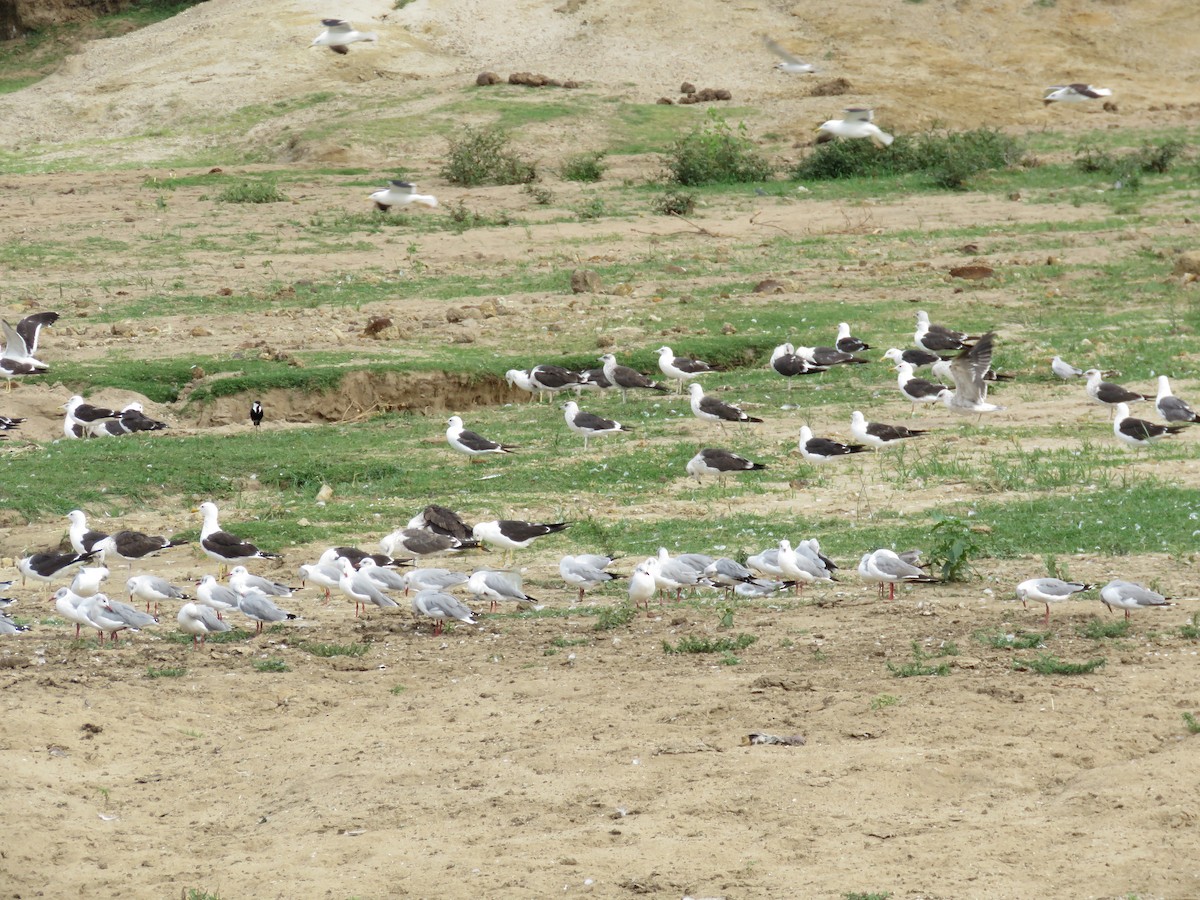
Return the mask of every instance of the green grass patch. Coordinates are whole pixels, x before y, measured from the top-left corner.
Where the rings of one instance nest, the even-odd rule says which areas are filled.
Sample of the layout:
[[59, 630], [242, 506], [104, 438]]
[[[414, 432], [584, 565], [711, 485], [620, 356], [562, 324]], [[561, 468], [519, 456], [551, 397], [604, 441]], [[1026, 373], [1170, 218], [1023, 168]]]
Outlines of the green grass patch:
[[1105, 664], [1105, 658], [1098, 658], [1079, 663], [1067, 662], [1047, 653], [1043, 653], [1032, 659], [1017, 659], [1013, 661], [1013, 669], [1020, 671], [1030, 671], [1043, 675], [1076, 675], [1089, 674]]
[[930, 676], [946, 676], [950, 674], [950, 664], [945, 662], [931, 664], [929, 660], [950, 656], [958, 656], [958, 648], [952, 643], [943, 644], [937, 651], [931, 653], [923, 650], [918, 642], [914, 641], [911, 645], [912, 661], [898, 666], [888, 662], [887, 669], [895, 677], [900, 678]]
[[605, 151], [585, 151], [569, 155], [563, 162], [559, 171], [562, 178], [569, 181], [592, 183], [600, 181], [606, 168], [604, 160], [606, 155]]
[[887, 694], [882, 694], [872, 699], [870, 703], [870, 709], [876, 711], [897, 705], [901, 702], [900, 698]]
[[285, 661], [281, 658], [276, 657], [262, 660], [255, 660], [252, 667], [257, 671], [263, 673], [281, 673], [290, 671]]
[[1082, 637], [1092, 640], [1100, 640], [1121, 638], [1127, 636], [1130, 630], [1131, 622], [1125, 619], [1107, 620], [1096, 618], [1076, 626], [1076, 633]]
[[977, 641], [991, 648], [1000, 650], [1007, 649], [1016, 650], [1035, 649], [1043, 646], [1052, 636], [1052, 632], [1027, 632], [1023, 631], [1009, 632], [998, 630], [979, 630], [973, 636]]
[[625, 602], [615, 606], [597, 608], [597, 620], [594, 626], [594, 630], [601, 631], [612, 630], [624, 627], [634, 620], [637, 611], [631, 604]]
[[[222, 644], [243, 642], [254, 636], [253, 633], [239, 628], [233, 628], [229, 631], [210, 634], [206, 637], [206, 644]], [[192, 636], [179, 632], [168, 632], [164, 636], [167, 641], [180, 644], [192, 644]]]
[[687, 134], [677, 139], [663, 154], [662, 163], [672, 181], [683, 186], [756, 182], [767, 181], [773, 174], [773, 165], [759, 154], [744, 122], [733, 128], [717, 110], [709, 110], [704, 121], [698, 124]]
[[341, 656], [354, 657], [362, 657], [368, 651], [368, 645], [360, 644], [309, 643], [305, 642], [298, 645], [302, 649], [315, 656], [323, 658], [328, 658]]
[[669, 641], [664, 640], [662, 645], [664, 654], [697, 654], [732, 653], [745, 649], [753, 644], [759, 639], [755, 636], [743, 633], [732, 638], [728, 637], [684, 636], [673, 646]]
[[1196, 716], [1189, 712], [1184, 712], [1182, 716], [1185, 722], [1185, 726], [1190, 734], [1200, 734], [1200, 720], [1198, 720]]
[[1181, 637], [1190, 640], [1200, 640], [1200, 611], [1192, 615], [1188, 623], [1179, 627], [1179, 633]]
[[167, 678], [176, 678], [184, 676], [187, 672], [186, 667], [155, 667], [151, 666], [147, 668], [146, 676], [150, 679]]
[[261, 180], [241, 180], [227, 186], [216, 196], [217, 202], [232, 203], [247, 203], [258, 204], [283, 202], [289, 199], [278, 187], [273, 181]]

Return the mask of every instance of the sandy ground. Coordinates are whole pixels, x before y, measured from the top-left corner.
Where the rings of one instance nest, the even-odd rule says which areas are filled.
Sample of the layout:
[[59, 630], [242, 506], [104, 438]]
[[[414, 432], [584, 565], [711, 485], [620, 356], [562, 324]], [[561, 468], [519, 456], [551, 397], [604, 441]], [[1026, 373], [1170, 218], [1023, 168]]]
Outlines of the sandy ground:
[[[740, 608], [723, 631], [713, 609], [666, 605], [616, 631], [594, 631], [595, 616], [548, 619], [486, 618], [436, 639], [398, 613], [355, 618], [348, 604], [308, 589], [288, 602], [302, 618], [277, 633], [195, 652], [150, 630], [103, 652], [50, 625], [0, 643], [0, 765], [5, 773], [0, 875], [6, 897], [173, 897], [192, 887], [229, 897], [832, 897], [875, 890], [906, 898], [1199, 897], [1200, 773], [1181, 719], [1200, 695], [1197, 643], [1177, 636], [1197, 602], [1136, 617], [1130, 637], [1101, 647], [1074, 628], [1105, 612], [1093, 601], [1060, 605], [1051, 617], [1055, 653], [1072, 661], [1107, 655], [1107, 665], [1088, 677], [1044, 677], [1013, 668], [1014, 651], [990, 649], [976, 632], [1036, 630], [1041, 614], [1011, 601], [1012, 586], [1041, 561], [986, 562], [980, 581], [912, 590], [885, 604], [854, 580], [794, 602]], [[212, 1], [162, 25], [90, 48], [44, 85], [0, 99], [0, 109], [26, 116], [30, 127], [4, 145], [133, 132], [180, 107], [211, 114], [235, 88], [239, 104], [346, 83], [382, 93], [405, 74], [436, 91], [454, 90], [481, 68], [552, 70], [643, 100], [672, 90], [694, 63], [771, 115], [817, 118], [834, 107], [744, 63], [765, 30], [833, 68], [874, 64], [855, 99], [881, 103], [908, 125], [1010, 109], [1002, 124], [1035, 128], [1054, 114], [988, 94], [999, 70], [1026, 95], [1058, 81], [1124, 79], [1119, 113], [1075, 112], [1125, 125], [1171, 123], [1195, 89], [1194, 47], [1182, 41], [1187, 4], [1060, 3], [1055, 7], [843, 4], [814, 11], [776, 4], [549, 4], [414, 3], [401, 12], [360, 0], [336, 11], [378, 27], [388, 41], [335, 62], [305, 48], [324, 5]], [[105, 353], [215, 353], [246, 340], [241, 318], [177, 315], [113, 326], [91, 321], [117, 289], [134, 300], [182, 278], [191, 292], [261, 291], [283, 271], [314, 280], [377, 263], [390, 235], [366, 236], [363, 250], [313, 255], [297, 222], [346, 200], [320, 179], [292, 191], [291, 209], [226, 205], [218, 221], [200, 189], [180, 188], [158, 209], [143, 180], [170, 174], [146, 168], [72, 176], [6, 176], [0, 186], [0, 237], [11, 246], [119, 233], [132, 249], [99, 268], [50, 257], [5, 271], [4, 315], [53, 305], [65, 318], [47, 339], [48, 357], [83, 359]], [[537, 259], [566, 271], [581, 263], [639, 258], [651, 248], [698, 268], [758, 236], [848, 234], [990, 223], [1006, 248], [1005, 226], [1040, 219], [1094, 221], [1108, 210], [966, 196], [856, 205], [743, 200], [703, 211], [700, 231], [660, 217], [421, 235], [422, 261], [436, 273], [475, 273]], [[280, 350], [380, 346], [360, 333], [377, 308], [278, 311], [257, 321], [253, 339]], [[554, 325], [578, 320], [578, 300], [564, 292], [509, 299], [505, 315], [481, 321], [476, 341], [493, 344], [515, 333], [553, 345]], [[921, 262], [869, 258], [838, 272], [816, 265], [778, 273], [789, 293], [746, 303], [801, 302], [806, 288], [834, 280], [849, 295], [857, 278], [962, 262], [957, 248], [930, 244]], [[1153, 581], [1170, 569], [1177, 597], [1200, 595], [1200, 576], [1186, 560], [1078, 555], [1066, 560], [1075, 576]], [[185, 226], [217, 239], [239, 231], [275, 234], [274, 246], [235, 253], [190, 249], [175, 259], [137, 250], [140, 242]], [[49, 381], [22, 386], [3, 402], [5, 413], [31, 417], [21, 435], [39, 442], [57, 437], [65, 389]], [[1084, 234], [1055, 253], [1072, 263], [1179, 237], [1186, 223]], [[986, 303], [1030, 359], [1047, 350], [1022, 331], [1018, 297], [1002, 285], [938, 304]], [[759, 638], [732, 667], [707, 656], [663, 654], [663, 640], [744, 633]], [[199, 428], [246, 429], [242, 402], [197, 411], [146, 404], [180, 433]], [[455, 339], [441, 302], [413, 301], [402, 312], [413, 343]], [[552, 544], [523, 556], [531, 584], [555, 606], [569, 607]], [[54, 518], [0, 530], [0, 557], [60, 540], [64, 522]], [[333, 398], [351, 415], [418, 390], [411, 384], [349, 384]], [[464, 192], [434, 183], [438, 196], [485, 211], [534, 207], [513, 188]], [[911, 661], [914, 641], [929, 655], [954, 642], [948, 677], [895, 679], [887, 668]], [[1059, 421], [1075, 400], [1026, 392], [1004, 423]], [[181, 548], [156, 559], [152, 571], [183, 582], [211, 569]], [[310, 422], [330, 398], [268, 398], [279, 419]], [[619, 324], [652, 298], [653, 284], [636, 284], [630, 297], [606, 297], [605, 314]], [[1045, 261], [1032, 244], [976, 257], [1009, 269]], [[179, 510], [149, 507], [125, 525], [178, 531]], [[849, 512], [845, 479], [835, 475], [809, 499]], [[363, 657], [316, 658], [301, 643], [365, 644]], [[224, 52], [232, 21], [259, 20], [265, 38], [236, 37], [237, 55]], [[805, 736], [804, 746], [745, 746], [752, 731]], [[301, 548], [262, 573], [285, 579], [318, 548]], [[23, 615], [42, 608], [46, 591], [16, 587]], [[878, 489], [871, 499], [895, 509], [922, 504]], [[642, 345], [650, 334], [613, 326], [618, 337]], [[184, 676], [149, 678], [147, 670], [186, 666]], [[283, 659], [288, 672], [256, 672], [264, 659]], [[897, 288], [897, 303], [926, 298], [913, 286]], [[644, 178], [649, 159], [621, 163]], [[98, 403], [129, 399], [116, 391], [96, 393]], [[768, 424], [785, 442], [794, 422]], [[1176, 476], [1200, 484], [1193, 462]], [[552, 184], [563, 204], [577, 188]]]

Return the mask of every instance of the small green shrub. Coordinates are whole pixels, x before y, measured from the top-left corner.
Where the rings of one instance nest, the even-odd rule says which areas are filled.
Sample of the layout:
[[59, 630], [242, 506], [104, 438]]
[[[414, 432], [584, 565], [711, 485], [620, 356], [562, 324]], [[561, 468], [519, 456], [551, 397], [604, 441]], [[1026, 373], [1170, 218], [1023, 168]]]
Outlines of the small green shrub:
[[931, 530], [935, 540], [929, 552], [931, 566], [939, 569], [943, 580], [951, 582], [966, 581], [975, 574], [970, 560], [979, 554], [981, 549], [980, 532], [975, 530], [964, 519], [941, 513], [933, 513], [934, 523]]
[[759, 154], [749, 136], [744, 122], [734, 130], [716, 110], [709, 110], [705, 120], [671, 146], [662, 160], [672, 181], [685, 186], [754, 182], [768, 180], [773, 175], [773, 166]]
[[552, 191], [546, 187], [530, 183], [526, 183], [522, 188], [522, 192], [531, 196], [531, 197], [536, 204], [544, 206], [548, 205], [553, 201], [554, 195]]
[[714, 638], [691, 636], [683, 636], [674, 647], [667, 641], [663, 640], [663, 652], [669, 654], [692, 654], [731, 653], [742, 650], [756, 642], [758, 638], [752, 635], [740, 634], [735, 638]]
[[152, 666], [147, 668], [147, 678], [153, 679], [162, 678], [174, 678], [181, 677], [186, 674], [187, 669], [183, 667], [154, 667]]
[[1187, 730], [1192, 734], [1200, 734], [1200, 721], [1197, 720], [1196, 716], [1189, 712], [1185, 712], [1182, 714]]
[[1028, 670], [1042, 675], [1070, 675], [1089, 674], [1105, 664], [1105, 658], [1098, 658], [1082, 663], [1071, 663], [1061, 660], [1051, 654], [1043, 653], [1034, 659], [1020, 660], [1014, 660], [1013, 668], [1020, 671]]
[[568, 156], [561, 167], [560, 172], [561, 177], [567, 180], [579, 182], [596, 182], [600, 180], [606, 167], [604, 161], [606, 155], [605, 151], [587, 151]]
[[900, 699], [892, 695], [882, 694], [872, 699], [870, 703], [870, 708], [875, 711], [900, 704]]
[[926, 653], [917, 642], [913, 640], [911, 647], [913, 661], [897, 667], [890, 662], [886, 664], [893, 676], [899, 678], [929, 676], [945, 676], [950, 674], [950, 667], [948, 663], [928, 664], [929, 660], [940, 657], [958, 655], [958, 648], [952, 643], [947, 643], [935, 653]]
[[1190, 623], [1179, 627], [1180, 636], [1186, 639], [1193, 640], [1200, 640], [1200, 611], [1192, 615]]
[[241, 181], [228, 186], [217, 196], [217, 202], [238, 203], [267, 203], [282, 202], [288, 200], [287, 196], [281, 192], [273, 181]]
[[1076, 632], [1081, 636], [1093, 640], [1113, 639], [1127, 636], [1130, 628], [1131, 622], [1122, 618], [1115, 620], [1096, 619], [1092, 619], [1081, 625], [1076, 626]]
[[598, 612], [595, 630], [611, 630], [628, 625], [634, 618], [637, 610], [627, 602], [611, 607], [601, 607]]
[[608, 214], [607, 206], [602, 198], [598, 197], [593, 197], [574, 207], [574, 211], [578, 219], [582, 221], [593, 220], [601, 218]]
[[504, 131], [495, 127], [477, 129], [467, 125], [458, 139], [450, 139], [447, 160], [441, 171], [442, 176], [452, 183], [465, 186], [526, 184], [536, 179], [535, 165], [519, 158], [509, 147], [509, 137]]
[[686, 216], [694, 212], [696, 204], [696, 196], [691, 193], [668, 190], [656, 199], [653, 207], [655, 212], [662, 215]]
[[1049, 632], [1023, 632], [1007, 633], [1000, 631], [979, 631], [974, 634], [976, 640], [994, 649], [1033, 649], [1043, 646], [1046, 640], [1053, 635]]
[[283, 658], [273, 658], [264, 660], [258, 660], [253, 663], [253, 666], [256, 671], [266, 673], [280, 673], [290, 671]]
[[300, 648], [315, 656], [322, 658], [329, 658], [337, 656], [359, 657], [364, 656], [368, 649], [368, 644], [349, 644], [307, 643], [298, 644]]

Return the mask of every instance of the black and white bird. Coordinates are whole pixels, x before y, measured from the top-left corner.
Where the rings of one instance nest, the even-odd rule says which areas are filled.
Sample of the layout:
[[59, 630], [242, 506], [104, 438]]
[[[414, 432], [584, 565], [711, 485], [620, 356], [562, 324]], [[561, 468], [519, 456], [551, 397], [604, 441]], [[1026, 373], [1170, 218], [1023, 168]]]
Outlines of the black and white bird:
[[599, 435], [621, 433], [629, 433], [631, 429], [625, 427], [619, 422], [580, 410], [577, 403], [573, 401], [567, 401], [563, 406], [565, 421], [571, 430], [583, 436], [585, 452], [590, 437]]
[[373, 201], [377, 210], [387, 213], [393, 206], [421, 205], [433, 209], [439, 205], [436, 196], [416, 193], [416, 188], [414, 184], [403, 180], [390, 180], [388, 187], [375, 191], [369, 195], [369, 199]]
[[968, 343], [977, 339], [975, 336], [940, 325], [931, 323], [927, 312], [920, 309], [917, 313], [917, 323], [914, 335], [914, 342], [920, 347], [932, 353], [943, 353], [951, 351], [960, 351], [966, 347]]
[[576, 389], [582, 384], [581, 374], [561, 366], [549, 364], [541, 364], [530, 369], [527, 376], [530, 384], [535, 392], [540, 396], [552, 396], [563, 390]]
[[1159, 425], [1143, 419], [1132, 417], [1129, 413], [1129, 406], [1125, 403], [1118, 403], [1115, 408], [1115, 417], [1113, 423], [1113, 430], [1117, 439], [1128, 445], [1140, 448], [1148, 445], [1165, 436], [1177, 434], [1185, 430], [1187, 425]]
[[571, 523], [566, 522], [550, 523], [538, 523], [515, 520], [495, 520], [477, 523], [473, 529], [473, 537], [482, 543], [501, 547], [509, 556], [514, 550], [528, 548], [538, 538], [560, 532], [569, 527]]
[[461, 417], [454, 415], [448, 421], [448, 427], [446, 431], [446, 439], [452, 449], [467, 456], [471, 462], [478, 457], [495, 454], [500, 455], [511, 453], [518, 448], [514, 446], [507, 445], [485, 438], [473, 431], [465, 429]]
[[817, 374], [827, 371], [827, 367], [818, 366], [796, 354], [796, 348], [790, 342], [775, 346], [770, 359], [771, 368], [778, 374], [788, 379], [788, 391], [791, 390], [791, 379], [797, 376]]
[[0, 325], [4, 338], [4, 347], [0, 355], [0, 375], [6, 379], [6, 392], [11, 391], [13, 378], [42, 374], [48, 370], [48, 365], [34, 358], [21, 334], [8, 321], [0, 319]]
[[853, 355], [853, 353], [845, 352], [834, 347], [827, 347], [823, 346], [809, 347], [796, 346], [794, 350], [795, 354], [813, 366], [823, 368], [828, 368], [836, 365], [857, 364], [865, 364], [870, 361]]
[[1051, 361], [1051, 369], [1054, 374], [1061, 379], [1066, 380], [1070, 380], [1084, 375], [1084, 370], [1072, 365], [1064, 360], [1059, 356], [1054, 356]]
[[[931, 369], [932, 378], [938, 381], [949, 383], [954, 383], [953, 368], [953, 357], [949, 360], [940, 360], [932, 364]], [[986, 382], [992, 383], [1009, 382], [1014, 380], [1014, 376], [1009, 373], [1001, 373], [990, 367], [984, 373], [983, 377]]]
[[805, 460], [814, 464], [819, 464], [849, 455], [864, 452], [868, 448], [860, 444], [848, 444], [824, 437], [815, 437], [809, 425], [802, 425], [799, 432], [798, 449]]
[[60, 313], [49, 311], [32, 314], [21, 319], [16, 326], [16, 331], [24, 340], [28, 354], [32, 357], [36, 357], [40, 336], [43, 328], [54, 324], [60, 317]]
[[212, 501], [205, 501], [198, 507], [203, 519], [200, 537], [200, 547], [206, 555], [218, 562], [219, 571], [223, 572], [231, 566], [244, 564], [257, 559], [280, 559], [279, 554], [271, 553], [261, 550], [253, 544], [221, 529], [218, 508]]
[[827, 120], [818, 129], [817, 143], [823, 143], [837, 139], [870, 139], [876, 146], [887, 147], [893, 143], [894, 136], [882, 130], [873, 123], [874, 109], [865, 107], [852, 107], [844, 109], [844, 118]]
[[1200, 418], [1188, 403], [1173, 395], [1171, 389], [1168, 377], [1161, 374], [1158, 378], [1158, 389], [1155, 404], [1158, 413], [1166, 422], [1178, 422], [1191, 423], [1200, 422]]
[[528, 370], [511, 369], [506, 371], [505, 376], [506, 383], [511, 387], [514, 387], [529, 393], [531, 402], [537, 396], [540, 400], [540, 394], [533, 384], [530, 379]]
[[1015, 588], [1016, 598], [1022, 601], [1023, 606], [1027, 606], [1028, 601], [1044, 603], [1045, 608], [1044, 626], [1049, 624], [1050, 604], [1068, 600], [1072, 595], [1092, 589], [1095, 585], [1086, 583], [1068, 582], [1061, 579], [1048, 577], [1024, 580]]
[[62, 407], [65, 411], [67, 421], [80, 427], [84, 433], [90, 435], [94, 426], [102, 427], [107, 422], [119, 422], [121, 413], [116, 410], [87, 403], [81, 395], [73, 395]]
[[19, 418], [0, 415], [0, 429], [5, 431], [17, 429], [25, 420], [24, 418]]
[[856, 337], [852, 335], [849, 323], [843, 322], [838, 325], [837, 339], [836, 337], [835, 346], [837, 350], [848, 353], [855, 353], [865, 350], [872, 349], [870, 345]]
[[938, 393], [938, 397], [951, 412], [963, 415], [972, 415], [1000, 411], [1005, 408], [987, 400], [987, 374], [990, 370], [994, 350], [995, 332], [988, 332], [979, 338], [974, 345], [966, 346], [949, 364], [955, 385], [953, 390], [947, 388]]
[[106, 562], [109, 556], [128, 562], [131, 569], [133, 560], [139, 560], [159, 551], [189, 543], [185, 540], [174, 541], [164, 536], [147, 534], [126, 529], [114, 533], [95, 543], [92, 548], [94, 552], [98, 552], [102, 562]]
[[1163, 595], [1139, 584], [1122, 580], [1112, 580], [1100, 589], [1100, 598], [1111, 614], [1114, 607], [1124, 610], [1126, 620], [1130, 619], [1130, 612], [1142, 609], [1168, 607], [1176, 605]]
[[414, 528], [421, 528], [434, 533], [450, 536], [463, 541], [471, 540], [471, 526], [464, 521], [460, 515], [450, 508], [436, 504], [429, 504], [419, 513], [410, 520], [407, 527]]
[[433, 532], [424, 528], [406, 527], [392, 532], [380, 540], [380, 546], [384, 553], [394, 558], [426, 556], [446, 552], [456, 552], [479, 547], [479, 542], [473, 537], [464, 540], [452, 535]]
[[132, 402], [122, 408], [118, 415], [120, 423], [127, 433], [164, 430], [168, 428], [168, 424], [145, 415], [142, 403]]
[[321, 20], [324, 29], [313, 41], [311, 46], [327, 46], [335, 53], [344, 55], [349, 52], [348, 48], [350, 44], [361, 41], [374, 42], [378, 40], [376, 32], [361, 32], [352, 27], [347, 21], [335, 18], [326, 18]]
[[1077, 103], [1112, 96], [1112, 89], [1102, 88], [1082, 83], [1073, 83], [1067, 85], [1051, 86], [1045, 89], [1043, 100], [1044, 105], [1048, 106], [1053, 103], [1060, 102]]
[[947, 386], [916, 377], [913, 373], [913, 367], [908, 362], [899, 362], [895, 368], [898, 374], [897, 382], [900, 391], [912, 405], [912, 412], [910, 416], [915, 414], [917, 405], [938, 402], [941, 392], [947, 390]]
[[82, 555], [90, 555], [96, 552], [96, 544], [110, 535], [93, 530], [89, 527], [86, 514], [81, 510], [76, 509], [68, 513], [67, 517], [69, 521], [69, 540], [76, 553]]
[[640, 372], [629, 367], [617, 364], [615, 354], [606, 354], [598, 359], [602, 363], [604, 375], [611, 385], [620, 391], [623, 403], [627, 398], [627, 391], [635, 388], [653, 390], [663, 393], [668, 393], [669, 389]]
[[37, 581], [50, 582], [57, 578], [73, 574], [69, 570], [72, 565], [86, 562], [92, 554], [62, 553], [51, 550], [32, 554], [18, 560], [16, 566], [22, 577], [22, 585], [30, 578]]
[[893, 425], [875, 422], [868, 422], [861, 411], [855, 410], [852, 414], [850, 427], [852, 435], [863, 444], [877, 449], [890, 446], [897, 446], [905, 441], [928, 433], [928, 430], [910, 429], [901, 425]]
[[954, 357], [946, 356], [919, 348], [913, 348], [902, 350], [895, 348], [888, 348], [883, 357], [892, 361], [896, 364], [903, 362], [908, 363], [914, 370], [920, 368], [931, 365], [940, 361], [948, 361]]
[[738, 407], [724, 402], [712, 396], [705, 395], [703, 387], [696, 383], [689, 385], [690, 404], [693, 415], [700, 419], [715, 422], [723, 426], [725, 422], [746, 423], [762, 423], [763, 419], [748, 415]]
[[1097, 369], [1089, 369], [1084, 373], [1087, 379], [1086, 388], [1087, 395], [1096, 402], [1114, 409], [1120, 404], [1125, 404], [1152, 399], [1148, 396], [1137, 392], [1131, 391], [1120, 385], [1103, 380], [1103, 373]]
[[743, 472], [763, 470], [768, 467], [764, 464], [757, 463], [725, 449], [715, 448], [703, 448], [686, 464], [686, 472], [700, 482], [704, 475], [717, 475], [720, 484], [724, 485], [726, 476]]
[[780, 59], [773, 67], [787, 74], [813, 74], [816, 70], [814, 66], [797, 58], [788, 52], [774, 40], [768, 37], [764, 37], [764, 44], [771, 53]]
[[675, 356], [670, 346], [663, 346], [658, 349], [658, 364], [665, 377], [676, 382], [677, 386], [677, 392], [681, 393], [684, 383], [702, 374], [717, 371], [714, 367], [699, 359]]
[[264, 410], [261, 401], [255, 400], [251, 405], [249, 415], [253, 427], [257, 430], [261, 427], [264, 417]]
[[476, 623], [472, 612], [468, 606], [456, 597], [438, 590], [427, 590], [415, 592], [412, 596], [410, 602], [412, 613], [419, 618], [430, 618], [436, 623], [432, 633], [435, 637], [443, 633], [446, 621], [451, 619], [472, 625]]

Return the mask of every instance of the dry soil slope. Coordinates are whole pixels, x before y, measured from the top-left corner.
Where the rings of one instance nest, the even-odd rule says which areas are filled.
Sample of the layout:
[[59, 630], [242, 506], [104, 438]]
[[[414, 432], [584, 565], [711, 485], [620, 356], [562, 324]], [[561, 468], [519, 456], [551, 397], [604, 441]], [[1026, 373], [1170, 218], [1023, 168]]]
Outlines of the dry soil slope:
[[[113, 152], [147, 160], [172, 154], [228, 109], [326, 90], [346, 95], [346, 102], [375, 104], [374, 116], [391, 113], [385, 101], [457, 91], [483, 68], [504, 72], [525, 69], [578, 79], [594, 90], [647, 102], [675, 92], [681, 79], [732, 89], [736, 101], [763, 110], [765, 120], [794, 121], [803, 130], [848, 101], [875, 104], [890, 127], [1013, 125], [1112, 120], [1093, 110], [1044, 109], [1037, 100], [1044, 85], [1080, 80], [1114, 87], [1122, 121], [1133, 122], [1165, 103], [1187, 104], [1200, 94], [1200, 42], [1195, 42], [1195, 0], [1058, 0], [1044, 5], [1028, 0], [924, 0], [842, 0], [799, 4], [697, 0], [527, 0], [499, 4], [482, 0], [418, 0], [398, 12], [390, 0], [352, 0], [338, 4], [337, 13], [382, 35], [378, 46], [358, 45], [346, 58], [308, 47], [328, 4], [295, 0], [210, 0], [164, 23], [117, 38], [93, 43], [42, 83], [0, 99], [0, 116], [24, 125], [0, 134], [0, 147], [14, 151], [38, 143], [124, 137], [155, 128], [167, 134], [159, 141]], [[776, 74], [759, 38], [767, 32], [822, 67], [822, 77], [846, 77], [854, 89], [843, 97], [809, 97], [815, 79]], [[1163, 125], [1182, 115], [1200, 115], [1195, 107], [1156, 116]], [[275, 118], [264, 129], [279, 131], [291, 122]], [[246, 136], [270, 146], [269, 134]]]

